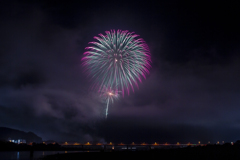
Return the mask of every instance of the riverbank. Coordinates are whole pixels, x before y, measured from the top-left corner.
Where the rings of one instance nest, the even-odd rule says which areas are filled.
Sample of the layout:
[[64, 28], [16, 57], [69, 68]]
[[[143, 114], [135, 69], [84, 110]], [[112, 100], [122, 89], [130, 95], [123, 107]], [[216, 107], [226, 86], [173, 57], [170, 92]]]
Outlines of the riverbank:
[[70, 159], [73, 160], [78, 160], [84, 157], [89, 159], [98, 158], [111, 159], [115, 158], [122, 159], [156, 159], [168, 157], [166, 158], [171, 159], [177, 159], [181, 158], [190, 159], [202, 159], [206, 160], [225, 159], [240, 159], [240, 147], [236, 146], [224, 146], [212, 145], [214, 146], [194, 147], [181, 148], [173, 149], [164, 149], [145, 151], [124, 151], [98, 152], [92, 153], [94, 152], [77, 153], [72, 153], [62, 154], [50, 155], [43, 158], [43, 160], [53, 160], [51, 159], [66, 160]]

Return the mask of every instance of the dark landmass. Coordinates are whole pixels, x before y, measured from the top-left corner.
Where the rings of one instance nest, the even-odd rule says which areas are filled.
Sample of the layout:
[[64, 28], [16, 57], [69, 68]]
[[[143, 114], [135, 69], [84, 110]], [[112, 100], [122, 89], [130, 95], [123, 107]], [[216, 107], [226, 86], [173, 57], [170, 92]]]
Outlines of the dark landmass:
[[112, 151], [107, 153], [103, 151], [97, 152], [89, 152], [75, 153], [71, 153], [52, 155], [47, 156], [42, 159], [45, 160], [50, 160], [54, 159], [63, 160], [70, 160], [68, 159], [74, 160], [78, 160], [84, 157], [90, 159], [100, 159], [102, 158], [106, 160], [107, 159], [113, 159], [114, 157], [120, 159], [159, 159], [166, 158], [169, 160], [173, 159], [173, 160], [182, 158], [187, 159], [202, 160], [202, 159], [206, 160], [227, 159], [240, 159], [240, 146], [236, 145], [230, 145], [226, 144], [228, 145], [211, 145], [200, 147], [202, 146], [195, 147], [191, 147], [172, 149], [161, 149], [157, 150], [139, 151]]
[[138, 149], [133, 150], [129, 149], [121, 150], [116, 150], [117, 147], [113, 150], [107, 147], [102, 148], [100, 145], [98, 149], [94, 146], [84, 146], [84, 148], [79, 147], [73, 148], [69, 148], [65, 146], [62, 146], [56, 143], [54, 144], [50, 144], [38, 143], [40, 144], [33, 143], [32, 145], [22, 144], [17, 144], [5, 141], [0, 141], [0, 151], [30, 151], [31, 155], [34, 155], [34, 151], [81, 151], [83, 152], [51, 155], [44, 157], [43, 160], [53, 160], [51, 159], [65, 160], [72, 159], [70, 160], [80, 159], [86, 156], [89, 159], [97, 158], [112, 159], [114, 157], [126, 159], [157, 159], [161, 158], [174, 159], [178, 159], [182, 158], [189, 159], [202, 159], [206, 160], [225, 159], [240, 159], [240, 141], [237, 141], [233, 146], [229, 143], [225, 143], [224, 145], [219, 145], [213, 144], [215, 145], [197, 146], [190, 146], [182, 148], [173, 148], [165, 149], [157, 148], [151, 149], [151, 147], [145, 147], [148, 149], [142, 150], [136, 150]]
[[99, 146], [100, 147], [84, 146], [82, 149], [82, 146], [72, 147], [68, 147], [62, 146], [57, 143], [53, 144], [37, 143], [32, 143], [31, 145], [25, 144], [18, 144], [6, 141], [0, 141], [0, 151], [87, 151], [89, 150], [94, 151], [98, 151], [103, 147]]
[[18, 130], [5, 127], [0, 127], [0, 140], [5, 141], [9, 140], [9, 138], [12, 139], [25, 139], [27, 143], [33, 142], [40, 143], [42, 142], [42, 138], [38, 136], [32, 132], [26, 132]]
[[18, 144], [10, 142], [4, 141], [0, 141], [0, 151], [32, 151], [30, 150], [39, 151], [50, 151], [63, 150], [66, 148], [61, 148], [61, 146], [57, 144], [49, 144], [47, 145], [42, 143], [38, 144], [34, 143], [32, 145], [22, 144]]

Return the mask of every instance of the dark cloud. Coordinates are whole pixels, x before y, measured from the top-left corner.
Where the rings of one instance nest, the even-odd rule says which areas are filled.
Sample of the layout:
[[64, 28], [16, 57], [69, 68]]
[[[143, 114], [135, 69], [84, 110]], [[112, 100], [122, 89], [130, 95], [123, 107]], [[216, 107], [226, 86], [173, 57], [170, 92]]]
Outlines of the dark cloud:
[[197, 143], [199, 140], [203, 143], [208, 143], [209, 140], [211, 143], [215, 143], [218, 141], [233, 141], [237, 140], [239, 132], [240, 132], [239, 128], [233, 127], [232, 126], [226, 127], [218, 126], [216, 127], [192, 124], [180, 123], [156, 122], [156, 118], [152, 118], [152, 121], [149, 120], [149, 118], [145, 118], [127, 117], [122, 117], [120, 122], [118, 118], [110, 117], [106, 123], [107, 125], [102, 126], [101, 134], [106, 137], [106, 141], [112, 141], [118, 143], [122, 142], [129, 143], [135, 142], [136, 143], [155, 143], [153, 142], [163, 143], [167, 142], [170, 143], [174, 143], [178, 142], [183, 143], [189, 143], [187, 142]]
[[[35, 132], [44, 139], [87, 141], [88, 140], [102, 140], [119, 142], [144, 141], [150, 143], [157, 141], [161, 142], [216, 141], [226, 140], [231, 141], [238, 139], [239, 127], [239, 79], [239, 40], [238, 5], [229, 3], [224, 5], [219, 2], [217, 8], [214, 4], [194, 3], [184, 4], [174, 1], [163, 3], [148, 2], [142, 1], [137, 2], [119, 3], [118, 8], [110, 3], [71, 2], [41, 1], [14, 1], [12, 2], [1, 2], [0, 11], [0, 125], [27, 131]], [[90, 89], [91, 84], [82, 71], [81, 60], [84, 49], [93, 38], [98, 34], [113, 28], [134, 31], [146, 41], [150, 48], [152, 56], [152, 66], [151, 73], [139, 84], [139, 88], [114, 103], [110, 105], [108, 119], [104, 120], [105, 105], [100, 98], [98, 94]]]
[[[1, 31], [2, 38], [1, 41], [1, 61], [0, 76], [1, 82], [0, 87], [1, 121], [1, 126], [13, 127], [21, 130], [34, 131], [45, 139], [63, 140], [75, 140], [82, 141], [99, 139], [97, 135], [95, 136], [93, 127], [90, 127], [92, 123], [100, 117], [101, 110], [97, 107], [99, 103], [98, 97], [88, 92], [88, 85], [83, 78], [80, 65], [81, 54], [79, 52], [79, 44], [76, 43], [80, 37], [80, 30], [70, 30], [61, 24], [57, 24], [49, 20], [49, 14], [45, 12], [37, 4], [22, 3], [17, 1], [12, 4], [5, 4], [11, 9], [4, 11], [6, 18], [2, 17], [5, 21], [5, 23], [2, 22]], [[73, 128], [79, 128], [73, 132]]]

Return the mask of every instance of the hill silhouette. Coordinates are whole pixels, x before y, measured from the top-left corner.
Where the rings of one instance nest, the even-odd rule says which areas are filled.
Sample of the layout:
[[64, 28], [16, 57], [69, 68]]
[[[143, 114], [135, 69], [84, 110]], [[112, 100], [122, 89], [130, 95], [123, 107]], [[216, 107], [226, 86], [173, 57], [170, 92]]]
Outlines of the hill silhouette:
[[35, 133], [31, 132], [26, 132], [18, 130], [5, 127], [0, 127], [0, 140], [4, 141], [8, 141], [9, 137], [11, 139], [17, 140], [15, 139], [25, 139], [27, 143], [32, 142], [40, 143], [42, 142], [42, 138], [36, 135]]

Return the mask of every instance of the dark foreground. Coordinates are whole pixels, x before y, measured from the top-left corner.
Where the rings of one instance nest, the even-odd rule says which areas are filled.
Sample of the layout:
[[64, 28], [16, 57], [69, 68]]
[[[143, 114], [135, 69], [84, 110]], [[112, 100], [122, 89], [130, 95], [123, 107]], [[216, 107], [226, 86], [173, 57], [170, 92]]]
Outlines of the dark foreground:
[[220, 146], [214, 145], [212, 146], [196, 147], [192, 147], [173, 149], [161, 149], [157, 150], [141, 151], [119, 151], [103, 152], [105, 151], [97, 152], [93, 152], [73, 153], [50, 155], [45, 157], [44, 160], [52, 160], [56, 159], [61, 160], [78, 160], [82, 158], [95, 159], [99, 159], [103, 158], [104, 160], [109, 159], [123, 159], [127, 160], [138, 159], [153, 159], [166, 158], [166, 160], [177, 159], [184, 158], [184, 159], [205, 160], [226, 159], [226, 160], [235, 159], [240, 159], [240, 147], [238, 146]]

